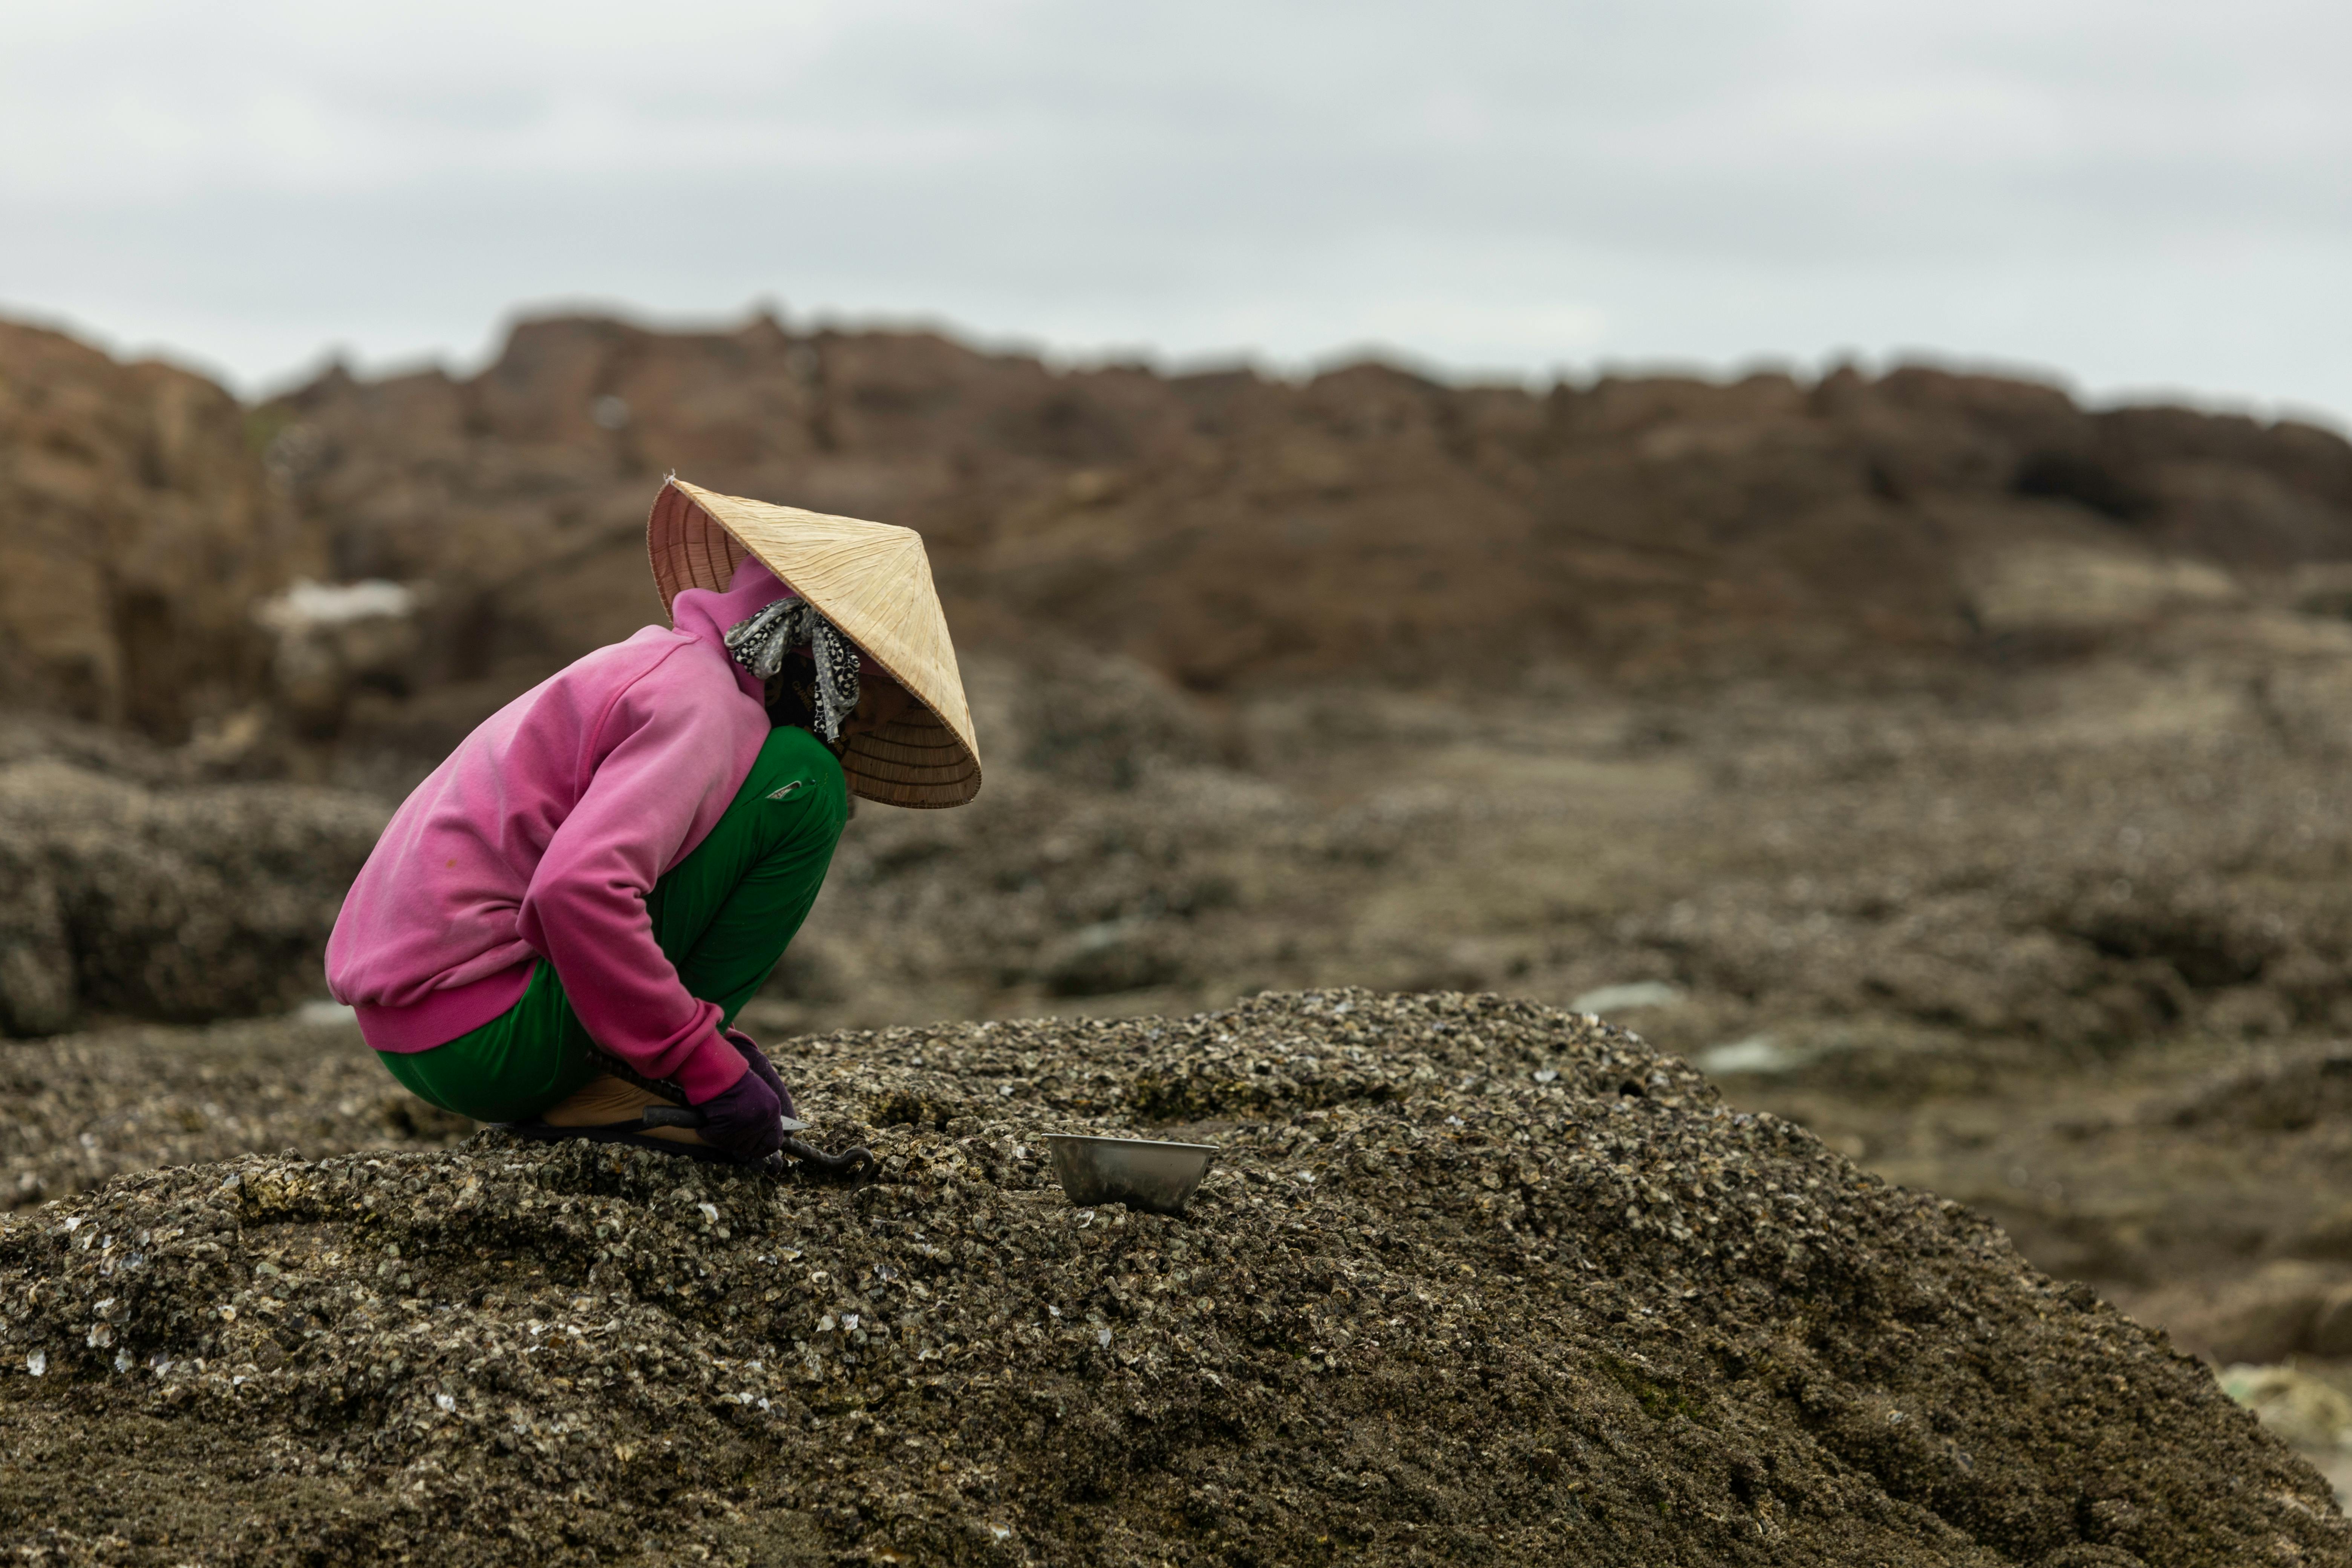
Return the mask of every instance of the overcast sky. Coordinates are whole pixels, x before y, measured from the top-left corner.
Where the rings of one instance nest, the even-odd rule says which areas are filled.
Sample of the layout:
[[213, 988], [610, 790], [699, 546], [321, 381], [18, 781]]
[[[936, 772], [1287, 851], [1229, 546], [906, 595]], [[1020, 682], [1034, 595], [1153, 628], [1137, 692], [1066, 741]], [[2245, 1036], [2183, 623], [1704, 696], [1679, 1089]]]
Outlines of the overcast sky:
[[0, 311], [58, 321], [121, 351], [163, 350], [252, 392], [285, 383], [338, 348], [361, 366], [481, 362], [513, 313], [586, 301], [657, 321], [732, 321], [765, 300], [796, 321], [934, 321], [982, 342], [1037, 346], [1074, 359], [1143, 353], [1169, 364], [1244, 356], [1295, 369], [1370, 345], [1457, 374], [1587, 376], [1601, 367], [1794, 365], [1917, 356], [2030, 369], [2102, 398], [2162, 394], [2352, 420], [2352, 5], [2338, 0], [1609, 0], [1126, 4], [1112, 0], [686, 0], [618, 7], [575, 0], [79, 1], [0, 8]]

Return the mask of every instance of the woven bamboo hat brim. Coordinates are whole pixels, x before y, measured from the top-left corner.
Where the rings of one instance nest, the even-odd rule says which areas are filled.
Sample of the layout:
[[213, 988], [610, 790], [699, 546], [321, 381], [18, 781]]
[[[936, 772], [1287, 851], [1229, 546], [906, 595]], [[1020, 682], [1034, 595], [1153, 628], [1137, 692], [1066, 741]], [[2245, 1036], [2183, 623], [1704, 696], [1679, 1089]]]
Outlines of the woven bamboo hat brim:
[[672, 478], [656, 497], [648, 521], [648, 557], [667, 610], [677, 593], [690, 587], [723, 592], [746, 555], [755, 555], [914, 698], [918, 705], [893, 725], [851, 738], [841, 759], [850, 790], [866, 799], [903, 807], [947, 807], [966, 804], [979, 793], [982, 773], [963, 684], [920, 534], [905, 528], [718, 494]]

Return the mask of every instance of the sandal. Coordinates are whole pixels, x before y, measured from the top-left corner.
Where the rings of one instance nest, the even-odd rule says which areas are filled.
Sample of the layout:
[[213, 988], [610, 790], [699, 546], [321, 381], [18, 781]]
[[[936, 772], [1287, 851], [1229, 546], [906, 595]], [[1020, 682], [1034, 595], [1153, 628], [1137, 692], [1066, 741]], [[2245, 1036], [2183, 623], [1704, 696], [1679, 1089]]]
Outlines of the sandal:
[[[714, 1163], [740, 1164], [733, 1154], [700, 1139], [703, 1112], [674, 1102], [645, 1080], [606, 1073], [535, 1119], [499, 1125], [520, 1137], [548, 1143], [572, 1138], [636, 1146]], [[788, 1115], [780, 1122], [786, 1136], [779, 1152], [784, 1157], [829, 1174], [865, 1175], [876, 1166], [874, 1155], [861, 1145], [830, 1154], [793, 1135], [808, 1130], [808, 1123]]]
[[[652, 1130], [665, 1124], [644, 1119], [635, 1121], [556, 1126], [538, 1118], [523, 1121], [495, 1124], [503, 1131], [533, 1142], [558, 1142], [572, 1139], [631, 1145], [706, 1163], [732, 1164], [739, 1163], [730, 1152], [709, 1143], [655, 1136]], [[647, 1110], [645, 1119], [659, 1112]]]

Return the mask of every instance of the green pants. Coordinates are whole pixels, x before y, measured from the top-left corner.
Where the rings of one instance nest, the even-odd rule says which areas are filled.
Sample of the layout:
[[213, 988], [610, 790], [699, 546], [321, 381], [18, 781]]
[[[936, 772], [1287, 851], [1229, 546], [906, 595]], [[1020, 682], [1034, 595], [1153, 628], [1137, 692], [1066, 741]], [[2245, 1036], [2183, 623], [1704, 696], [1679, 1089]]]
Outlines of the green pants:
[[[805, 918], [822, 884], [847, 815], [846, 789], [838, 762], [805, 730], [781, 726], [772, 731], [733, 801], [705, 839], [656, 883], [646, 901], [656, 940], [692, 996], [718, 1005], [729, 1024], [762, 984]], [[572, 1009], [553, 964], [539, 961], [524, 994], [508, 1012], [453, 1041], [419, 1053], [378, 1053], [399, 1083], [427, 1102], [478, 1121], [511, 1121], [535, 1116], [568, 1097], [599, 1071], [590, 1053], [593, 1040]]]

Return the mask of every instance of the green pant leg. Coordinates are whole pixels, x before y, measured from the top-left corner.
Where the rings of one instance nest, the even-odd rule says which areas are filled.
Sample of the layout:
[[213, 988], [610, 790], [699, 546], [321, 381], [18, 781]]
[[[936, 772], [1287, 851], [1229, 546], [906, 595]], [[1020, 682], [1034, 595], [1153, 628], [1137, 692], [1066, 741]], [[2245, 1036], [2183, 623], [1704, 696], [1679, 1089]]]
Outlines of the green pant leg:
[[527, 1119], [570, 1096], [598, 1072], [552, 964], [538, 963], [523, 996], [505, 1013], [453, 1041], [420, 1053], [378, 1053], [395, 1080], [427, 1103], [478, 1121], [499, 1122]]
[[765, 982], [808, 913], [820, 890], [847, 816], [846, 784], [836, 758], [806, 730], [782, 726], [772, 730], [737, 796], [704, 841], [659, 881], [647, 903], [656, 940], [691, 995], [717, 1004], [729, 1023]]
[[[814, 901], [846, 817], [846, 789], [837, 761], [805, 731], [782, 727], [772, 731], [737, 795], [703, 843], [658, 881], [647, 903], [656, 941], [691, 995], [718, 1004], [729, 1022], [765, 980]], [[419, 1053], [379, 1053], [396, 1081], [432, 1104], [483, 1121], [527, 1119], [562, 1100], [601, 1070], [590, 1054], [594, 1042], [571, 1008], [553, 965], [539, 962], [524, 995], [508, 1013], [443, 1046]]]

